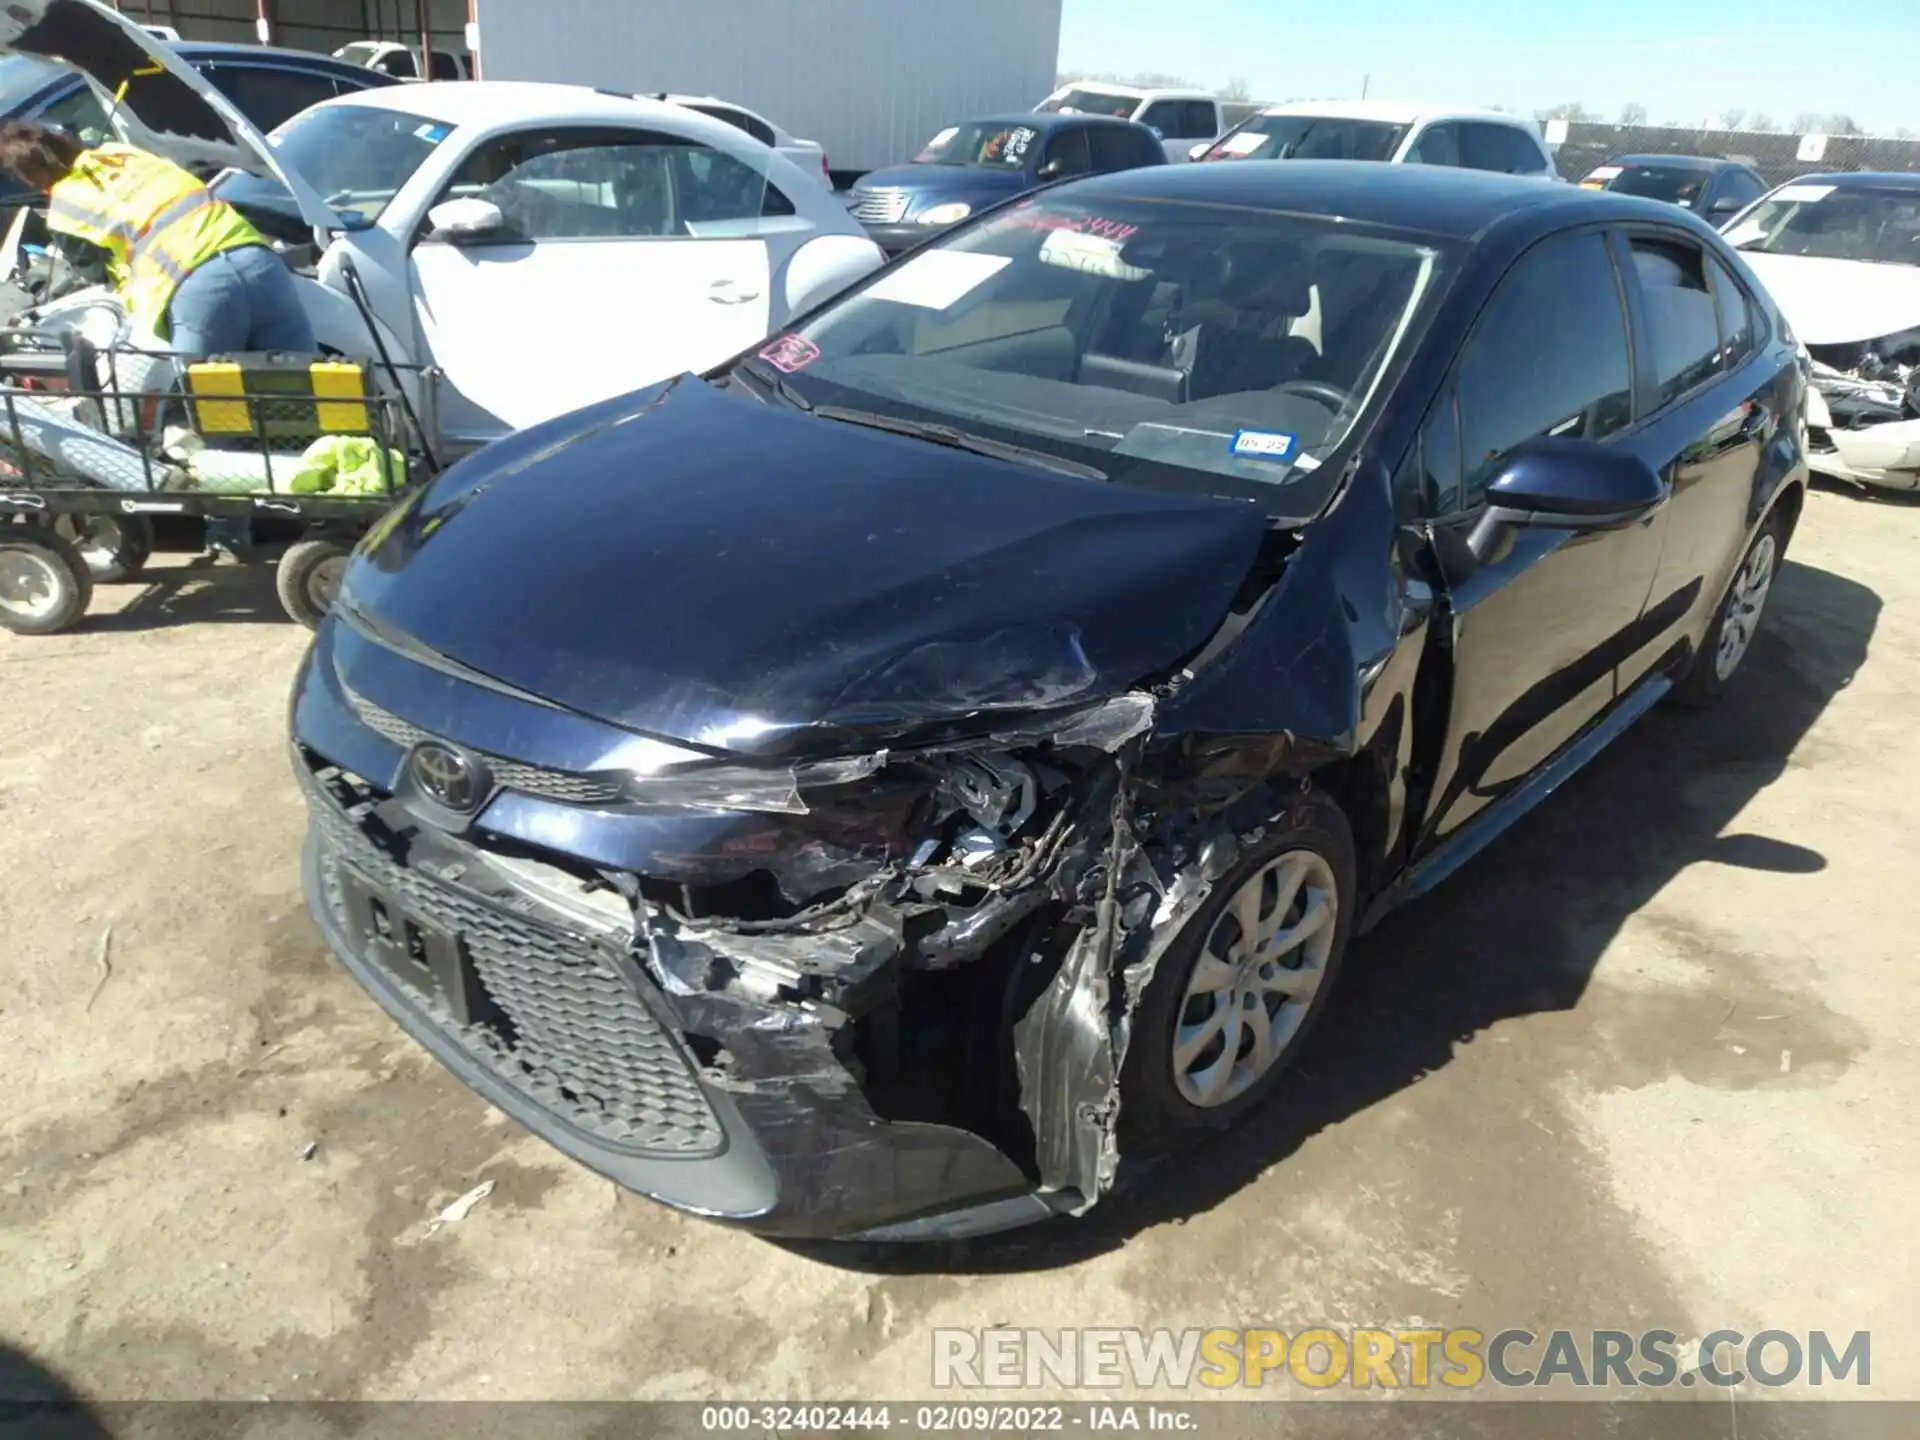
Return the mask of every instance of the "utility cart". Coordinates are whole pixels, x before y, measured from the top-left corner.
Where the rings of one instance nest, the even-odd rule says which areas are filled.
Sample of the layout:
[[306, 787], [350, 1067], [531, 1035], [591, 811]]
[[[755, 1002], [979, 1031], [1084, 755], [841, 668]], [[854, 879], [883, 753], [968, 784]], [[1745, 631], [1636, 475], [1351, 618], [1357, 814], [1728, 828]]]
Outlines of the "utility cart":
[[148, 559], [156, 515], [198, 517], [207, 522], [210, 541], [250, 559], [255, 519], [296, 521], [300, 538], [256, 553], [277, 558], [276, 592], [290, 617], [316, 627], [332, 602], [352, 546], [408, 486], [436, 469], [405, 391], [425, 377], [403, 378], [396, 367], [312, 355], [240, 354], [195, 361], [118, 344], [96, 349], [79, 327], [50, 331], [8, 329], [0, 340], [0, 628], [39, 636], [69, 629], [86, 612], [95, 580], [131, 579]]

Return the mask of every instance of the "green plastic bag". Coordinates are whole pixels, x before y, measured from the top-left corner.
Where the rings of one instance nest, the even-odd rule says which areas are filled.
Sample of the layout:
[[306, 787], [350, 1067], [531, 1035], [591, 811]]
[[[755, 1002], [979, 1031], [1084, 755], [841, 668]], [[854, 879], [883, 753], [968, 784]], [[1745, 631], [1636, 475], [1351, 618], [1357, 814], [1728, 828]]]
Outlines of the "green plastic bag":
[[288, 491], [298, 494], [329, 493], [346, 496], [384, 495], [403, 486], [407, 477], [405, 454], [389, 447], [383, 467], [381, 448], [375, 440], [367, 436], [333, 435], [315, 440], [301, 455], [298, 468], [288, 482]]

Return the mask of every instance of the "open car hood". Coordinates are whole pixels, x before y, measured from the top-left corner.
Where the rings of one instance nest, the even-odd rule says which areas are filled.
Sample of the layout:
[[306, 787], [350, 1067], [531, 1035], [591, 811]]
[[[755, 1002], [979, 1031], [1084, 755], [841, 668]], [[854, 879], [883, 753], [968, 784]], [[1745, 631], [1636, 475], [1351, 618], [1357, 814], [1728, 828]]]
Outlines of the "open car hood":
[[806, 745], [823, 731], [899, 729], [997, 712], [1034, 712], [1104, 700], [1175, 665], [1217, 630], [1261, 545], [1268, 521], [1253, 505], [1084, 480], [767, 406], [686, 378], [518, 432], [464, 460], [376, 528], [348, 568], [338, 611], [348, 624], [561, 706], [636, 730], [740, 752]]
[[125, 142], [200, 171], [232, 167], [278, 181], [296, 198], [303, 219], [317, 230], [337, 229], [339, 221], [301, 177], [282, 167], [266, 138], [194, 68], [178, 58], [165, 43], [97, 0], [9, 0], [0, 7], [0, 53], [20, 53], [60, 64], [83, 75], [93, 87]]
[[1837, 345], [1870, 341], [1920, 326], [1920, 266], [1743, 251], [1740, 256], [1765, 286], [1802, 342], [1811, 345]]

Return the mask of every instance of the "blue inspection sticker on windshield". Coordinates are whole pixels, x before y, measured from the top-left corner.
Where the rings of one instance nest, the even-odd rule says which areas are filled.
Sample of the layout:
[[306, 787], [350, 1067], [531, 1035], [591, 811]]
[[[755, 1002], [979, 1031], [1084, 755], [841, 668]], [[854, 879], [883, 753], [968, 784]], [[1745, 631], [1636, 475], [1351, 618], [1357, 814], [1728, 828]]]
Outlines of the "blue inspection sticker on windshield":
[[1231, 452], [1238, 458], [1268, 461], [1285, 461], [1292, 458], [1295, 446], [1295, 436], [1289, 433], [1248, 430], [1240, 430], [1235, 433], [1230, 444]]
[[452, 126], [431, 122], [426, 122], [415, 128], [413, 134], [418, 138], [431, 144], [438, 144], [451, 134]]

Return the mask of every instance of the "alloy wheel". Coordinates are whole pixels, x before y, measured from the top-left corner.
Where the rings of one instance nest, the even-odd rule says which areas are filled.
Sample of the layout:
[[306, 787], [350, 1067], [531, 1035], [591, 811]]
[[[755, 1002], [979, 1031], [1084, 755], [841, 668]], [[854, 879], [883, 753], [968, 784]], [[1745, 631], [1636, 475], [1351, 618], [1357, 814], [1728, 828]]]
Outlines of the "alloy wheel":
[[1195, 962], [1177, 1018], [1172, 1049], [1174, 1080], [1181, 1096], [1200, 1109], [1222, 1106], [1244, 1094], [1281, 1059], [1304, 1021], [1326, 973], [1336, 934], [1339, 896], [1329, 862], [1311, 850], [1291, 850], [1280, 854], [1240, 885], [1211, 928]]
[[1771, 532], [1761, 534], [1753, 546], [1735, 579], [1727, 600], [1714, 659], [1715, 675], [1723, 682], [1730, 678], [1743, 659], [1757, 630], [1775, 574], [1778, 547]]

